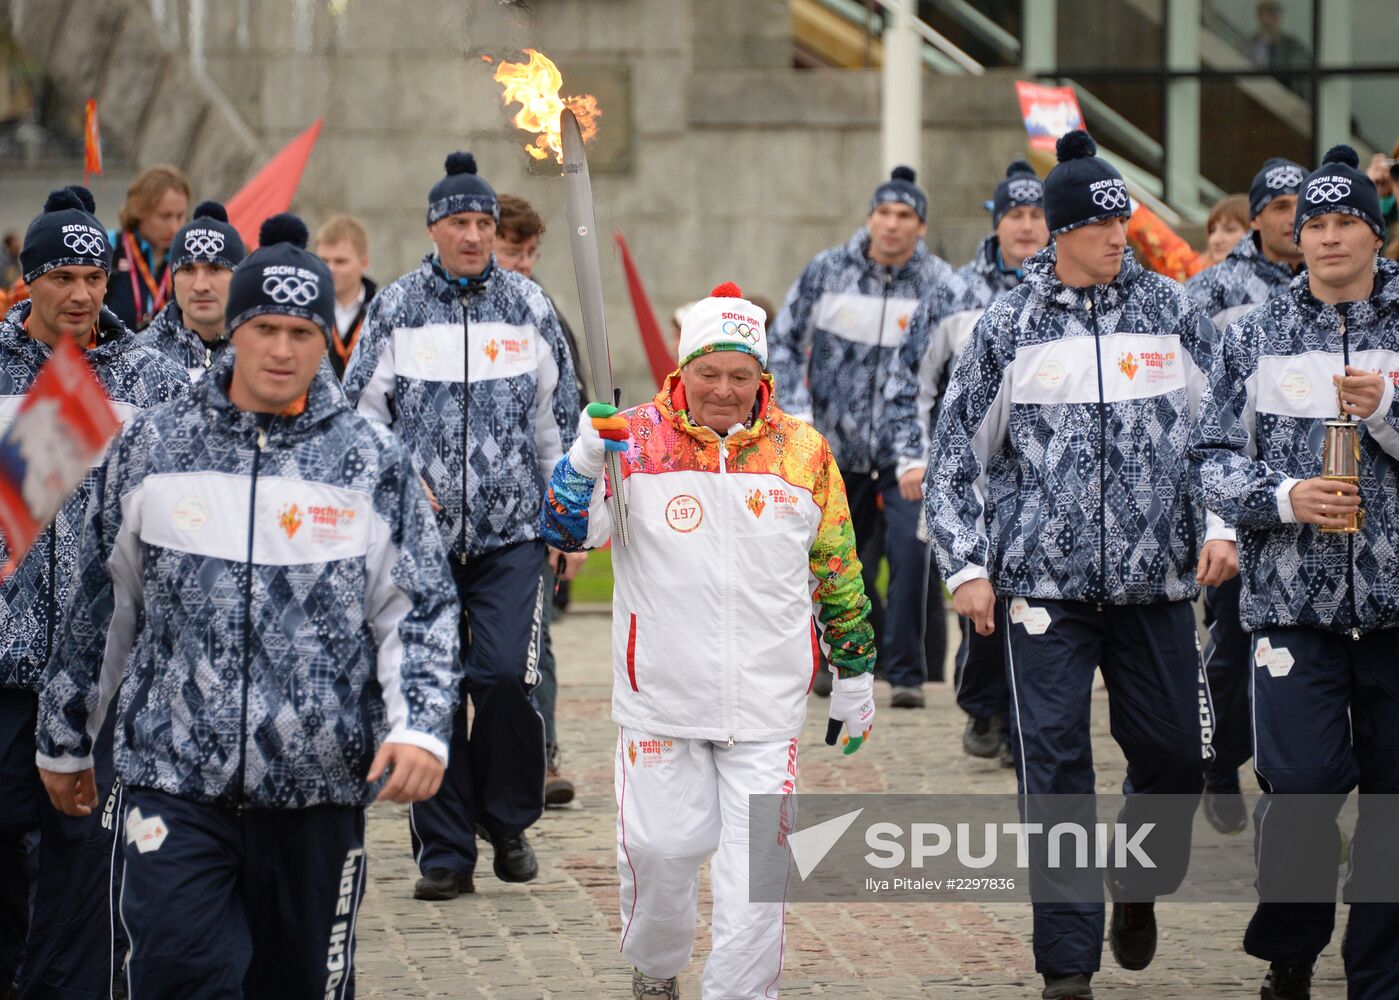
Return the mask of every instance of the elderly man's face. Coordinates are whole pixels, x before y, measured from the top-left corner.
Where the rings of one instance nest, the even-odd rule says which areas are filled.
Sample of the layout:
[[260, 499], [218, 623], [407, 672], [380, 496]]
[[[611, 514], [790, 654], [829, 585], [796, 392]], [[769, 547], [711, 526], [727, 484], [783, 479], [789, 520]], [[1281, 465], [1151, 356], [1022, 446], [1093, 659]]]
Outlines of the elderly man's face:
[[737, 351], [721, 351], [699, 357], [680, 370], [692, 422], [723, 434], [736, 424], [743, 424], [752, 413], [761, 382], [761, 368], [756, 357]]

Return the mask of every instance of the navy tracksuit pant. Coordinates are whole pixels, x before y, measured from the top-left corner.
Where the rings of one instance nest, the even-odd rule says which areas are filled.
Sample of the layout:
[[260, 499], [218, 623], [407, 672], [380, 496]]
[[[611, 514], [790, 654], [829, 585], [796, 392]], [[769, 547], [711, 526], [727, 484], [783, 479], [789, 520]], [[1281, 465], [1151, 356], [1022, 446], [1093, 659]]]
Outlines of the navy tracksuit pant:
[[122, 787], [113, 774], [114, 713], [110, 713], [94, 747], [98, 809], [86, 817], [68, 817], [53, 808], [41, 786], [35, 762], [34, 727], [37, 715], [37, 697], [29, 691], [0, 691], [0, 809], [0, 990], [6, 989], [21, 965], [20, 1000], [99, 1000], [110, 996], [113, 972], [122, 966], [126, 944], [117, 921], [115, 902], [121, 888], [121, 859], [115, 833], [121, 814]]
[[1210, 637], [1205, 653], [1206, 671], [1215, 714], [1215, 729], [1213, 741], [1216, 756], [1210, 768], [1221, 773], [1236, 771], [1252, 756], [1252, 738], [1248, 693], [1249, 685], [1250, 641], [1240, 622], [1239, 609], [1241, 578], [1236, 576], [1219, 586], [1206, 588], [1204, 594], [1205, 621]]
[[[922, 503], [903, 499], [893, 474], [843, 473], [866, 594], [871, 600], [871, 622], [880, 654], [879, 667], [884, 677], [893, 687], [918, 687], [927, 681], [943, 680], [947, 638], [941, 586], [930, 545], [917, 539], [918, 520], [923, 516]], [[880, 598], [875, 587], [881, 559], [888, 558], [890, 568], [886, 602]]]
[[[1361, 900], [1393, 900], [1399, 866], [1395, 865], [1395, 808], [1391, 799], [1399, 790], [1399, 628], [1374, 631], [1358, 638], [1311, 628], [1264, 628], [1252, 634], [1251, 684], [1256, 741], [1254, 767], [1265, 793], [1255, 812], [1255, 844], [1262, 900], [1247, 928], [1243, 944], [1248, 954], [1271, 962], [1306, 963], [1314, 961], [1332, 937], [1335, 917], [1334, 893], [1341, 839], [1336, 820], [1344, 795], [1358, 786], [1361, 798], [1345, 895], [1352, 906], [1342, 949], [1351, 1000], [1377, 1000], [1399, 996], [1399, 903]], [[1266, 902], [1269, 887], [1276, 884], [1320, 888], [1331, 902]], [[1385, 813], [1367, 808], [1366, 796], [1384, 796], [1369, 801]]]
[[[1029, 600], [1023, 608], [1003, 597], [1005, 652], [1012, 699], [1012, 740], [1016, 751], [1019, 791], [1026, 795], [1090, 795], [1096, 790], [1091, 745], [1090, 714], [1095, 668], [1101, 667], [1108, 689], [1111, 732], [1127, 758], [1126, 803], [1118, 821], [1135, 825], [1148, 816], [1158, 825], [1141, 843], [1159, 866], [1153, 871], [1134, 869], [1115, 874], [1115, 880], [1136, 899], [1167, 894], [1178, 888], [1188, 868], [1194, 800], [1203, 789], [1203, 763], [1210, 755], [1208, 697], [1191, 604], [1185, 601], [1144, 605], [1101, 605], [1080, 602]], [[1037, 971], [1051, 976], [1095, 972], [1100, 966], [1105, 914], [1102, 902], [1045, 902], [1034, 903], [1034, 949]], [[1168, 808], [1152, 808], [1146, 797], [1154, 793], [1177, 796]]]
[[[433, 798], [411, 806], [410, 823], [416, 860], [421, 872], [442, 867], [464, 875], [473, 874], [477, 859], [476, 824], [497, 836], [521, 833], [539, 819], [544, 808], [545, 744], [543, 720], [531, 699], [531, 691], [539, 682], [539, 636], [546, 594], [543, 582], [544, 545], [536, 540], [498, 549], [462, 564], [454, 558], [450, 563], [464, 611], [461, 632], [465, 672], [449, 750], [449, 763], [441, 788]], [[472, 710], [468, 729], [468, 700]]]
[[352, 999], [355, 922], [366, 879], [364, 848], [365, 810], [362, 806], [323, 805], [300, 809], [236, 808], [192, 801], [140, 787], [126, 790], [123, 844], [127, 868], [119, 913], [130, 938], [129, 982], [132, 997], [141, 1000], [301, 1000], [312, 998]]
[[[961, 639], [956, 661], [956, 700], [961, 709], [973, 718], [1010, 717], [1010, 695], [1006, 672], [1004, 602], [998, 602], [996, 609], [996, 631], [990, 636], [980, 636], [965, 617], [958, 617]], [[1008, 739], [1008, 724], [1003, 731]]]

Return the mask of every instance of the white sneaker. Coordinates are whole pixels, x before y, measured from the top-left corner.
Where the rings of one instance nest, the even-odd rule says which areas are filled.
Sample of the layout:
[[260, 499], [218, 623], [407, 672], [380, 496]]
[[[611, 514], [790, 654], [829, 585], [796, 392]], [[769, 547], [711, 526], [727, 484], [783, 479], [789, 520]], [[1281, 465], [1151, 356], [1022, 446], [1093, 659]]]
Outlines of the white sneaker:
[[679, 1000], [678, 977], [664, 979], [646, 976], [641, 973], [639, 969], [633, 968], [633, 1000]]

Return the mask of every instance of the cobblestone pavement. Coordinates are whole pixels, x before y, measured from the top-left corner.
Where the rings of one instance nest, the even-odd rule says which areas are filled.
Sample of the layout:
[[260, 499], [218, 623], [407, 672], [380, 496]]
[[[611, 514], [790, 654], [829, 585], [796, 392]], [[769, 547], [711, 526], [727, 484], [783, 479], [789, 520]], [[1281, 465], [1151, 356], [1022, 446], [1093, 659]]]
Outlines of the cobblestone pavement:
[[[530, 834], [542, 864], [539, 879], [525, 886], [503, 884], [481, 864], [475, 894], [449, 903], [415, 902], [406, 808], [376, 805], [369, 814], [370, 880], [358, 923], [358, 992], [361, 997], [436, 997], [491, 998], [630, 997], [630, 967], [616, 949], [619, 920], [614, 854], [613, 750], [616, 730], [610, 719], [609, 616], [574, 613], [554, 625], [554, 645], [560, 666], [559, 729], [566, 773], [578, 784], [579, 798], [570, 809], [550, 810]], [[784, 997], [1007, 999], [1040, 996], [1029, 947], [1030, 915], [1028, 904], [891, 903], [789, 905]], [[1013, 773], [961, 753], [963, 719], [948, 685], [930, 685], [927, 711], [889, 711], [887, 685], [881, 684], [875, 739], [848, 760], [823, 745], [825, 702], [814, 702], [805, 730], [799, 782], [801, 791], [877, 791], [1000, 792], [1014, 790]], [[1157, 909], [1162, 934], [1155, 962], [1142, 974], [1123, 971], [1107, 955], [1093, 986], [1100, 1000], [1256, 997], [1264, 967], [1239, 947], [1249, 905], [1161, 903]], [[1100, 790], [1117, 791], [1123, 771], [1121, 756], [1108, 734], [1105, 710], [1093, 714]], [[1339, 928], [1322, 959], [1313, 995], [1318, 1000], [1344, 997]], [[708, 890], [702, 890], [700, 932], [693, 963], [681, 981], [684, 997], [699, 998], [698, 978], [707, 949]]]

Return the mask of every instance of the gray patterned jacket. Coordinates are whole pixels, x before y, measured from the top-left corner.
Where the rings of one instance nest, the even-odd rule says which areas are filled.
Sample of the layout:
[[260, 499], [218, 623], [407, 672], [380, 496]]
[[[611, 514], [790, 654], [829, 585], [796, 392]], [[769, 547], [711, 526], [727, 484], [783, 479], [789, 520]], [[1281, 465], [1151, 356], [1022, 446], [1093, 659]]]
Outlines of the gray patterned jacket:
[[1295, 273], [1290, 268], [1267, 258], [1260, 250], [1256, 233], [1249, 232], [1237, 242], [1223, 261], [1197, 274], [1186, 283], [1187, 290], [1203, 308], [1218, 330], [1223, 330], [1227, 325], [1287, 288]]
[[321, 365], [300, 415], [276, 418], [235, 409], [226, 395], [234, 358], [231, 351], [186, 396], [128, 422], [98, 475], [83, 535], [78, 576], [57, 649], [45, 673], [38, 730], [39, 764], [52, 770], [75, 771], [90, 765], [91, 744], [117, 692], [116, 763], [123, 781], [197, 801], [270, 807], [367, 804], [377, 791], [365, 781], [369, 764], [384, 739], [423, 747], [445, 760], [459, 681], [457, 600], [425, 494], [405, 448], [383, 426], [352, 412], [328, 365]]

